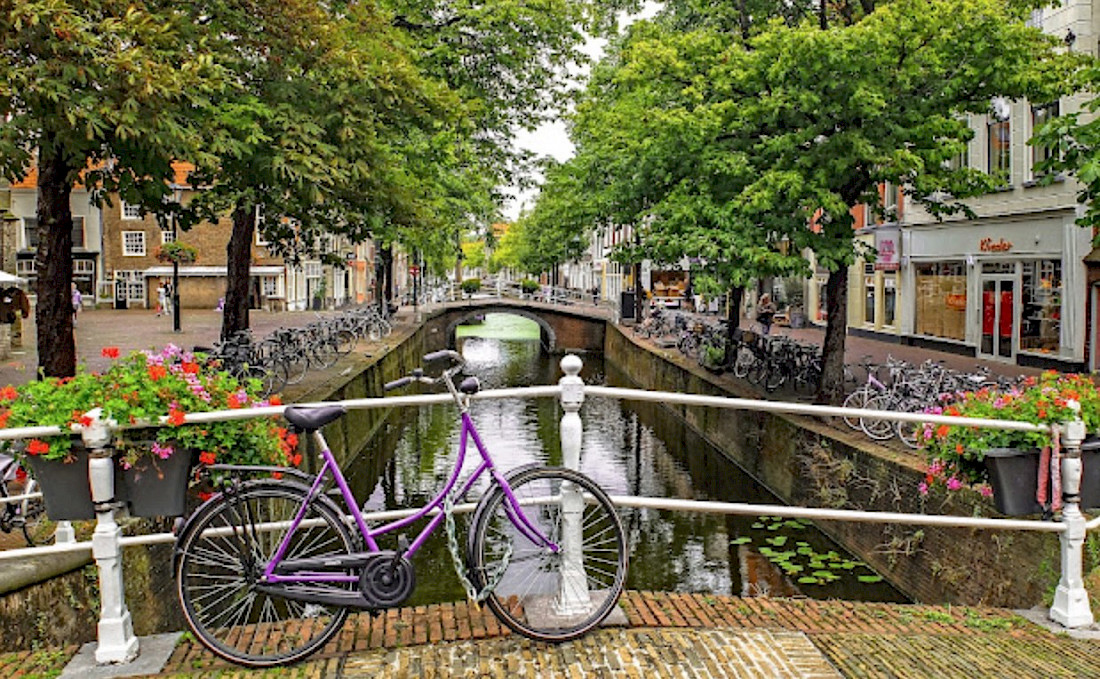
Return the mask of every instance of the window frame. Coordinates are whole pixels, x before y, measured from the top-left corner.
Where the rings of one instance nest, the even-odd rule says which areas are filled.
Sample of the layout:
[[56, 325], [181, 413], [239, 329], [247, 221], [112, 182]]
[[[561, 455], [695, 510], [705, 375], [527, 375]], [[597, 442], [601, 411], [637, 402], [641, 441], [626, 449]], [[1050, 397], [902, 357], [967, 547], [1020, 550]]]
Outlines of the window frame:
[[[142, 230], [134, 230], [132, 231], [124, 231], [120, 232], [121, 237], [122, 253], [123, 257], [142, 257], [147, 255], [146, 232]], [[131, 245], [128, 241], [128, 236], [132, 236], [140, 241], [140, 252], [132, 251]]]

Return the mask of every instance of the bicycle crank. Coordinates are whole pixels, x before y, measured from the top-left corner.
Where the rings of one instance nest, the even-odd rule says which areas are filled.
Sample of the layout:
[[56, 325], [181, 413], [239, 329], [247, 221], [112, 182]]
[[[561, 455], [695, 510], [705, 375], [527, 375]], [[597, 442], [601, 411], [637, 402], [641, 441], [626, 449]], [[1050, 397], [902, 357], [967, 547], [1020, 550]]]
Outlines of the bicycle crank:
[[415, 574], [412, 564], [403, 556], [387, 551], [383, 551], [372, 555], [363, 568], [359, 581], [360, 592], [365, 600], [377, 608], [388, 608], [397, 606], [409, 597], [415, 587]]

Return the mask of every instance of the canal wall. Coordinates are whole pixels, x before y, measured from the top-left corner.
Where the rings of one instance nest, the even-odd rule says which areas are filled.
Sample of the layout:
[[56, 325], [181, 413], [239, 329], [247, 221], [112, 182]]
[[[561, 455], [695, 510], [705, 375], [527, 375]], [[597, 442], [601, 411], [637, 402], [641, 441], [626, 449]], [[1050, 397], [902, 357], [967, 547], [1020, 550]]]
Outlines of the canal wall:
[[[840, 423], [841, 430], [817, 418], [726, 409], [664, 405], [685, 419], [687, 424], [786, 503], [796, 506], [973, 516], [993, 515], [992, 502], [973, 491], [937, 492], [922, 497], [917, 487], [925, 478], [920, 454], [877, 445]], [[896, 587], [916, 602], [978, 604], [1024, 608], [1048, 603], [1060, 570], [1058, 538], [1051, 534], [845, 522], [815, 522], [822, 530], [889, 580]], [[730, 377], [713, 375], [674, 350], [654, 350], [624, 333], [620, 326], [608, 325], [604, 359], [635, 383], [628, 386], [651, 390], [725, 397], [760, 398], [746, 386]]]

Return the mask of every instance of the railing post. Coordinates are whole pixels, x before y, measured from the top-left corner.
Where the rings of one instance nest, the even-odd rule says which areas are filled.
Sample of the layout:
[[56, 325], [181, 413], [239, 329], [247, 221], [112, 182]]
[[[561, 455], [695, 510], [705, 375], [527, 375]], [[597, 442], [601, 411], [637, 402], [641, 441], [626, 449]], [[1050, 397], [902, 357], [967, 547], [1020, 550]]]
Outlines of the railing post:
[[85, 446], [89, 449], [89, 478], [93, 502], [97, 516], [97, 523], [92, 538], [92, 552], [98, 569], [101, 604], [100, 618], [97, 629], [98, 644], [95, 653], [96, 662], [101, 664], [130, 662], [138, 655], [139, 642], [133, 631], [131, 615], [125, 603], [122, 563], [121, 530], [114, 517], [115, 509], [114, 467], [111, 452], [107, 447], [111, 440], [111, 427], [99, 417], [97, 409], [87, 413], [92, 419], [92, 423], [83, 429], [82, 435]]
[[[562, 486], [562, 548], [564, 553], [559, 594], [554, 603], [556, 615], [566, 616], [587, 612], [591, 607], [583, 561], [583, 536], [582, 527], [584, 500], [582, 493], [571, 482]], [[584, 400], [584, 382], [579, 376], [583, 363], [578, 356], [570, 354], [562, 359], [560, 365], [565, 374], [560, 380], [563, 414], [560, 426], [563, 466], [579, 471], [583, 432], [583, 428], [579, 412]]]
[[[1061, 552], [1061, 575], [1050, 611], [1050, 619], [1068, 628], [1091, 625], [1094, 621], [1083, 579], [1083, 547], [1086, 536], [1086, 520], [1079, 508], [1079, 494], [1082, 472], [1081, 445], [1086, 433], [1085, 426], [1079, 415], [1066, 424], [1062, 439], [1062, 459], [1061, 468], [1063, 495], [1062, 519], [1067, 529], [1060, 534]], [[1079, 413], [1080, 405], [1074, 409]]]

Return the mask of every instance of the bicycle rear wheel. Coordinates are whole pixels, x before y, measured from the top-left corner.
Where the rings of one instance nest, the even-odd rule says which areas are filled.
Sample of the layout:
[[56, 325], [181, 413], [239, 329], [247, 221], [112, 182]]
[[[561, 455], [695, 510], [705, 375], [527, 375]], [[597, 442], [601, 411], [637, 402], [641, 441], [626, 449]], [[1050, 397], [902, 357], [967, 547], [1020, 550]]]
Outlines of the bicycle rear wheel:
[[495, 615], [513, 631], [537, 641], [560, 642], [580, 637], [600, 623], [614, 607], [625, 583], [628, 555], [623, 528], [615, 508], [597, 484], [580, 473], [568, 469], [539, 467], [521, 470], [508, 481], [526, 519], [560, 548], [556, 554], [525, 536], [513, 523], [514, 509], [505, 492], [498, 486], [483, 498], [474, 516], [468, 555], [474, 584], [480, 590], [497, 581], [486, 602]]
[[[201, 643], [221, 658], [249, 667], [265, 667], [296, 662], [318, 650], [338, 632], [349, 613], [346, 608], [297, 601], [257, 591], [255, 587], [287, 531], [285, 524], [272, 531], [263, 526], [292, 520], [308, 494], [308, 489], [296, 484], [267, 480], [247, 483], [232, 495], [221, 494], [202, 506], [183, 529], [177, 543], [176, 572], [177, 594], [188, 626]], [[357, 551], [356, 544], [332, 503], [316, 498], [308, 506], [304, 523], [295, 533], [284, 559], [341, 555]], [[297, 586], [319, 592], [353, 589], [354, 583], [313, 584]]]
[[[865, 417], [860, 420], [862, 431], [870, 438], [877, 441], [887, 441], [895, 435], [894, 421], [869, 417]], [[878, 395], [866, 400], [864, 408], [871, 410], [896, 410], [893, 399], [885, 395]]]

